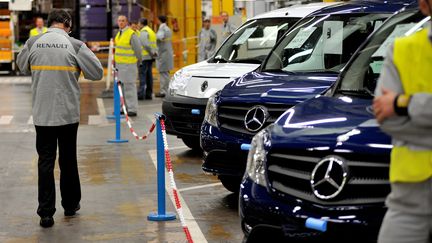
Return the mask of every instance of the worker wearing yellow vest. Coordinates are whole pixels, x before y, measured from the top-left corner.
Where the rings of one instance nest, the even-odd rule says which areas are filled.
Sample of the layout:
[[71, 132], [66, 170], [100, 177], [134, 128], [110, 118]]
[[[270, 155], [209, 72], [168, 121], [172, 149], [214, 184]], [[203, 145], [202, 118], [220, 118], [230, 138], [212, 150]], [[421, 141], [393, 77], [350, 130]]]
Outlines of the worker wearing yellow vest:
[[143, 60], [140, 66], [139, 71], [140, 83], [138, 91], [138, 99], [141, 100], [145, 99], [150, 100], [152, 99], [153, 90], [153, 86], [152, 67], [156, 56], [157, 58], [157, 46], [156, 41], [157, 39], [156, 34], [148, 25], [148, 21], [146, 18], [142, 18], [139, 23], [140, 31], [140, 38], [143, 50], [142, 49], [142, 54]]
[[36, 27], [30, 30], [29, 37], [32, 37], [37, 36], [41, 34], [46, 33], [48, 29], [44, 26], [44, 22], [43, 18], [39, 17], [37, 18], [36, 19]]
[[[389, 48], [375, 92], [376, 96], [373, 106], [376, 118], [384, 132], [392, 136], [393, 148], [391, 153], [390, 174], [391, 192], [386, 201], [388, 209], [380, 230], [378, 243], [430, 243], [432, 230], [432, 79], [432, 34], [430, 28], [426, 28], [411, 35], [396, 39], [393, 45]], [[431, 15], [432, 0], [419, 0], [420, 9], [424, 15]]]
[[141, 43], [135, 31], [130, 28], [129, 29], [127, 17], [121, 14], [116, 21], [119, 27], [119, 31], [115, 38], [115, 51], [114, 58], [117, 70], [118, 70], [118, 79], [123, 85], [125, 98], [129, 116], [137, 116], [138, 108], [137, 90], [136, 83], [138, 75], [138, 63], [140, 63], [142, 58], [141, 53], [142, 52]]

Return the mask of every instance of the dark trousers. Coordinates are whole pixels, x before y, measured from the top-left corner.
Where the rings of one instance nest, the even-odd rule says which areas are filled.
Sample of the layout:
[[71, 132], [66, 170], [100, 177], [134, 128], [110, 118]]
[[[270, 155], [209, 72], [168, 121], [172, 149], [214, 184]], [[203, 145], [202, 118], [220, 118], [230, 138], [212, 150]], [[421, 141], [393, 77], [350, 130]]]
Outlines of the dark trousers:
[[153, 85], [152, 68], [153, 60], [142, 60], [142, 65], [139, 69], [139, 73], [140, 85], [138, 91], [138, 97], [141, 98], [147, 97], [148, 98], [152, 97], [153, 89]]
[[56, 195], [54, 173], [55, 162], [56, 158], [57, 144], [59, 148], [60, 185], [62, 201], [62, 205], [65, 210], [74, 210], [80, 202], [81, 194], [80, 182], [77, 164], [77, 154], [76, 143], [77, 139], [78, 123], [61, 126], [35, 126], [36, 130], [36, 148], [39, 156], [38, 163], [38, 198], [39, 206], [37, 212], [41, 217], [48, 216], [53, 216], [56, 210], [55, 205]]

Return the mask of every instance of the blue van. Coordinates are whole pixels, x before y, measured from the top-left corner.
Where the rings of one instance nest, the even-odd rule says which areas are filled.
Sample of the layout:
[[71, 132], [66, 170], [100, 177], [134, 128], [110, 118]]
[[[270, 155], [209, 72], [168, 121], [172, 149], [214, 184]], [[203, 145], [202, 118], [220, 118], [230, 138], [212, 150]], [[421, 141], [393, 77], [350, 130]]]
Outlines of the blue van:
[[390, 188], [388, 179], [391, 144], [391, 139], [381, 131], [374, 117], [372, 108], [373, 94], [386, 51], [396, 37], [410, 34], [430, 25], [430, 17], [425, 18], [413, 5], [389, 19], [365, 42], [346, 67], [335, 85], [323, 95], [319, 95], [288, 110], [272, 125], [259, 132], [253, 139], [247, 163], [246, 171], [241, 186], [239, 200], [242, 229], [252, 243], [262, 237], [262, 233], [271, 231], [282, 240], [302, 238], [335, 242], [361, 242], [376, 241], [379, 228], [386, 210], [384, 202]]
[[388, 17], [405, 6], [407, 1], [393, 1], [389, 3], [381, 1], [351, 1], [344, 4], [332, 6], [319, 10], [298, 22], [294, 28], [279, 41], [260, 68], [244, 75], [225, 86], [223, 90], [210, 97], [207, 105], [205, 118], [201, 128], [201, 146], [204, 151], [205, 159], [202, 167], [204, 171], [218, 176], [223, 185], [229, 190], [235, 192], [239, 190], [240, 182], [246, 166], [247, 152], [241, 148], [247, 148], [255, 134], [273, 122], [284, 112], [291, 107], [326, 91], [333, 85], [342, 69], [358, 48], [372, 32], [381, 26]]

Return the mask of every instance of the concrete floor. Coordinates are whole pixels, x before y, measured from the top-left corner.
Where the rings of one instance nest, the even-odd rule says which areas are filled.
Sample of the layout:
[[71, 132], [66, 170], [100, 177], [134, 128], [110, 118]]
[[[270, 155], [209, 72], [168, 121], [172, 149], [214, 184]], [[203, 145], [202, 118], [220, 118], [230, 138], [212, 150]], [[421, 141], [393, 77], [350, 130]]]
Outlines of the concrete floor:
[[[26, 77], [0, 77], [0, 155], [1, 159], [0, 164], [0, 242], [186, 242], [179, 220], [164, 222], [147, 222], [147, 215], [157, 209], [156, 200], [155, 139], [152, 135], [148, 141], [136, 141], [130, 134], [124, 122], [122, 126], [122, 136], [130, 141], [125, 144], [108, 144], [106, 141], [114, 136], [114, 124], [104, 118], [112, 112], [112, 99], [96, 100], [106, 84], [100, 82], [90, 83], [82, 83], [81, 123], [78, 135], [78, 155], [82, 189], [81, 209], [76, 217], [65, 218], [60, 203], [60, 193], [57, 185], [57, 209], [54, 228], [43, 229], [38, 226], [39, 219], [36, 214], [37, 202], [37, 155], [35, 149], [35, 135], [31, 117], [31, 103], [30, 80]], [[177, 186], [184, 201], [185, 217], [196, 242], [241, 242], [243, 237], [237, 211], [237, 195], [229, 192], [223, 188], [215, 177], [203, 174], [201, 167], [201, 154], [191, 151], [177, 138], [169, 136], [168, 141], [171, 149]], [[139, 116], [132, 121], [138, 133], [147, 132], [154, 112], [161, 111], [161, 99], [151, 101], [140, 101]], [[174, 213], [174, 206], [167, 193], [167, 210]], [[58, 169], [55, 174], [58, 180]]]

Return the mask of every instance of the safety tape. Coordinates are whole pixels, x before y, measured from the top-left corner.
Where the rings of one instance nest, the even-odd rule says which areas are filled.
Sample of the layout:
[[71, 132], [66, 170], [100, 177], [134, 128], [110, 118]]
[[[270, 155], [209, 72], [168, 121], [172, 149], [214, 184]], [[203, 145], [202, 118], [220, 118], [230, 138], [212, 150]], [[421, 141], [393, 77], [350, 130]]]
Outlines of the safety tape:
[[193, 239], [192, 238], [188, 227], [186, 223], [181, 205], [180, 201], [176, 184], [174, 178], [173, 168], [169, 151], [167, 140], [166, 130], [165, 123], [163, 119], [160, 119], [160, 123], [161, 127], [164, 146], [165, 152], [166, 168], [167, 168], [170, 180], [171, 187], [173, 192], [176, 209], [178, 215], [184, 232], [189, 243], [193, 243]]
[[156, 126], [155, 119], [153, 122], [150, 129], [149, 130], [145, 135], [141, 136], [138, 135], [135, 131], [130, 121], [125, 103], [123, 95], [122, 87], [120, 82], [118, 82], [118, 88], [120, 97], [121, 105], [123, 111], [125, 116], [126, 122], [128, 126], [130, 131], [134, 137], [138, 140], [143, 140], [147, 139], [149, 135], [153, 132]]

